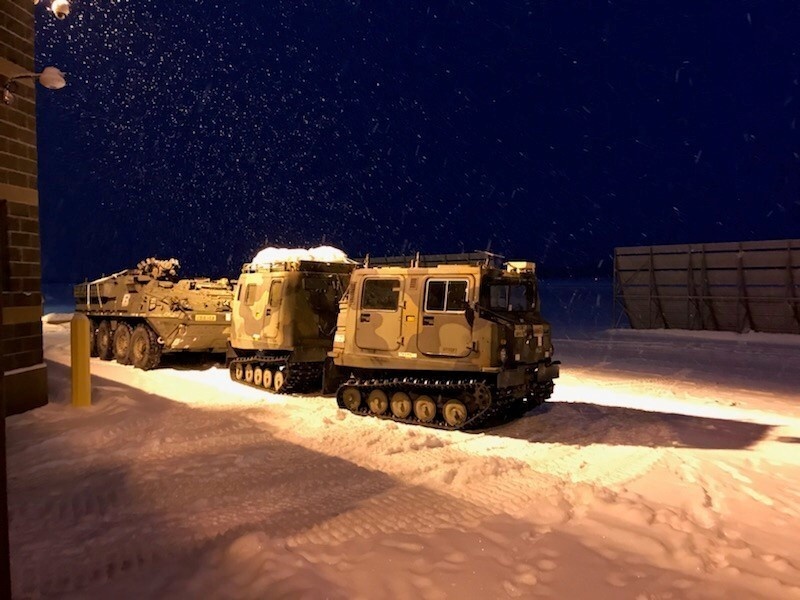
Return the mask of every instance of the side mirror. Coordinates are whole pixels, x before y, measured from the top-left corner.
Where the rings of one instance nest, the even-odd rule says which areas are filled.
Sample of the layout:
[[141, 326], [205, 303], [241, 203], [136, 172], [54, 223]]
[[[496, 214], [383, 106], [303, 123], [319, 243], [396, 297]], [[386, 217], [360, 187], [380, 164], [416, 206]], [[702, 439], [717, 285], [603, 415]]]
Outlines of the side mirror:
[[465, 313], [465, 319], [471, 328], [474, 324], [475, 316], [475, 311], [472, 306], [468, 306], [465, 310], [464, 315]]

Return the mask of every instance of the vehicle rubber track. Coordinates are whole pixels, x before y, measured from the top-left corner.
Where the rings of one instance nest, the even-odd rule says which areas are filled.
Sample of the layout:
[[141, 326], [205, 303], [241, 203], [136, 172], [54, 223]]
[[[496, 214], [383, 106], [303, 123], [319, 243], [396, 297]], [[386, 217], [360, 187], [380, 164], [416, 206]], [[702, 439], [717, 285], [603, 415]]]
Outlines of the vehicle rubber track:
[[[321, 389], [321, 381], [323, 369], [323, 362], [291, 362], [289, 354], [282, 356], [256, 356], [237, 358], [232, 360], [229, 365], [229, 371], [231, 379], [239, 383], [258, 389], [280, 393], [300, 393], [309, 392]], [[256, 377], [248, 376], [247, 369], [248, 365], [254, 372], [256, 368], [261, 368], [263, 372], [268, 369], [273, 373], [280, 371], [284, 377], [284, 383], [278, 391], [272, 385], [268, 386], [256, 382]], [[240, 371], [241, 377], [236, 376]]]
[[[362, 379], [352, 378], [339, 387], [336, 394], [338, 406], [358, 415], [375, 417], [403, 423], [450, 430], [476, 429], [483, 425], [518, 417], [543, 402], [550, 394], [552, 387], [544, 386], [536, 392], [535, 397], [525, 400], [508, 396], [499, 396], [495, 387], [483, 381], [462, 379], [456, 380], [436, 380], [415, 378], [395, 379]], [[396, 392], [404, 392], [415, 399], [423, 395], [428, 396], [436, 401], [437, 407], [436, 415], [431, 421], [424, 421], [416, 417], [413, 410], [406, 418], [395, 416], [390, 409], [381, 414], [374, 413], [368, 408], [367, 399], [371, 391], [381, 389], [389, 398]], [[449, 399], [458, 399], [467, 407], [467, 417], [463, 422], [455, 426], [446, 422], [442, 413], [442, 404]], [[343, 393], [346, 389], [355, 387], [360, 390], [362, 400], [357, 409], [353, 410], [344, 402]]]

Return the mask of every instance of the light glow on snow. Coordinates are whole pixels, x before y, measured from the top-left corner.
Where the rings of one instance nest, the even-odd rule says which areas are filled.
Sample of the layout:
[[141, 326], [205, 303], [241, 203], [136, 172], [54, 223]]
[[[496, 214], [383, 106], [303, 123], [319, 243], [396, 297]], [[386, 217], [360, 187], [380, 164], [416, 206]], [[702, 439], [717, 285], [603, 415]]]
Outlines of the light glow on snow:
[[635, 339], [559, 340], [556, 348], [564, 365], [553, 400], [513, 423], [476, 433], [439, 431], [356, 417], [338, 409], [332, 396], [277, 396], [235, 384], [221, 365], [148, 371], [92, 359], [94, 406], [80, 410], [69, 407], [69, 331], [54, 315], [43, 323], [52, 402], [46, 407], [8, 419], [12, 565], [15, 594], [25, 597], [74, 595], [83, 598], [132, 597], [327, 597], [590, 598], [792, 598], [800, 595], [800, 569], [795, 543], [800, 533], [800, 408], [796, 401], [800, 357], [780, 351], [786, 368], [765, 381], [753, 378], [774, 360], [768, 340], [729, 350], [737, 342], [704, 340], [694, 347], [684, 339], [637, 335]]

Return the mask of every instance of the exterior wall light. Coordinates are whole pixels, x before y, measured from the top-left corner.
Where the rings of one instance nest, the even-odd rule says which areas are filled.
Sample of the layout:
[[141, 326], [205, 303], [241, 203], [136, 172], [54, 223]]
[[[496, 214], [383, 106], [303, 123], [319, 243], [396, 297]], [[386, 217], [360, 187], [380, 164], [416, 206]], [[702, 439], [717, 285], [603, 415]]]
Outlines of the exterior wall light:
[[49, 66], [43, 69], [41, 73], [30, 73], [13, 76], [4, 83], [2, 89], [2, 100], [4, 104], [11, 105], [14, 101], [17, 81], [24, 79], [29, 79], [38, 80], [41, 85], [47, 89], [56, 90], [63, 88], [67, 84], [63, 73], [57, 67]]
[[[48, 8], [54, 15], [54, 16], [60, 20], [62, 20], [68, 16], [70, 12], [70, 4], [68, 0], [53, 0]], [[40, 4], [40, 0], [33, 0], [34, 5]]]

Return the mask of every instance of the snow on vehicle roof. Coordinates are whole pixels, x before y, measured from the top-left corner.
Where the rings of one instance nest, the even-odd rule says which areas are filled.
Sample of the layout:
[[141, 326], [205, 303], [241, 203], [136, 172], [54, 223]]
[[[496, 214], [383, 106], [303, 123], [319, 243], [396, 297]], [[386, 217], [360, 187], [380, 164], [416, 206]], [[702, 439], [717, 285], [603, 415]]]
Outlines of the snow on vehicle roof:
[[251, 264], [256, 266], [286, 263], [297, 263], [303, 261], [308, 261], [330, 263], [353, 263], [342, 250], [331, 246], [321, 246], [308, 249], [302, 248], [284, 248], [268, 247], [259, 251], [253, 259]]

